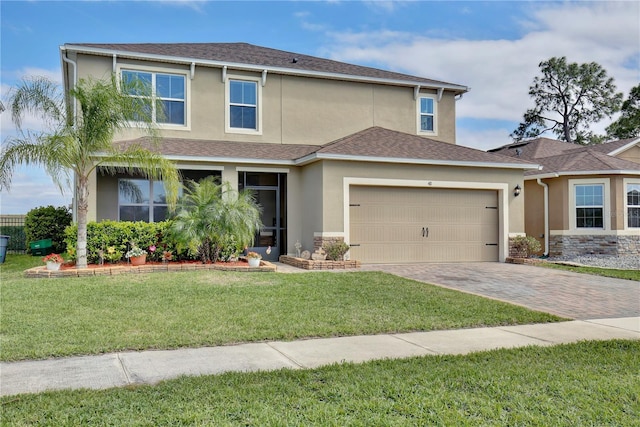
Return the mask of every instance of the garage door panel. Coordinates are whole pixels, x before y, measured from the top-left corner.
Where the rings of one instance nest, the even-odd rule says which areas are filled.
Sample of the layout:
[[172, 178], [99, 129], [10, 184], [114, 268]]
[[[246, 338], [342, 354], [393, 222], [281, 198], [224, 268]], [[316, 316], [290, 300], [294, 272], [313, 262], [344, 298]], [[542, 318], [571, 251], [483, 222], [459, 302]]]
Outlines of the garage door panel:
[[350, 201], [353, 206], [350, 211], [350, 242], [359, 246], [352, 247], [351, 254], [352, 258], [371, 263], [398, 262], [498, 261], [498, 216], [496, 191], [439, 189], [371, 187], [354, 187], [350, 190]]

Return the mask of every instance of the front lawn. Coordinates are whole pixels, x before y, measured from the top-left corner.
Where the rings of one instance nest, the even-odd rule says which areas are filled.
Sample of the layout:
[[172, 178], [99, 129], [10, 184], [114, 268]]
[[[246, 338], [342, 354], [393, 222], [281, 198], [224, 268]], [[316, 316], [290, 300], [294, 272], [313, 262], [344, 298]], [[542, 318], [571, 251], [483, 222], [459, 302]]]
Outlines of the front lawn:
[[625, 426], [638, 426], [640, 410], [638, 371], [640, 364], [640, 341], [604, 341], [545, 347], [533, 347], [485, 352], [461, 356], [429, 356], [400, 360], [375, 361], [359, 365], [350, 364], [336, 365], [310, 370], [285, 370], [263, 373], [230, 373], [218, 376], [186, 377], [153, 385], [96, 391], [77, 390], [5, 397], [1, 399], [4, 425], [26, 426], [31, 425], [107, 425], [290, 426]]
[[559, 317], [378, 272], [281, 274], [273, 273], [241, 273], [200, 271], [165, 274], [141, 274], [63, 279], [25, 279], [21, 270], [40, 263], [39, 257], [9, 255], [0, 268], [1, 295], [0, 308], [1, 360], [37, 359], [82, 354], [95, 354], [114, 351], [206, 346], [265, 340], [292, 340], [302, 338], [433, 330], [560, 321]]

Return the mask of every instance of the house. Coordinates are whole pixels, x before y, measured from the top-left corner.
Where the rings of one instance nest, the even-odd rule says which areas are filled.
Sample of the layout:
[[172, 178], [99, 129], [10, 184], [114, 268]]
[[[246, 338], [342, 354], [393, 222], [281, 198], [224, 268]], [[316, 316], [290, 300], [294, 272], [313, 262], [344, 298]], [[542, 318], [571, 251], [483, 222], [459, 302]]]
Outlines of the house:
[[626, 255], [640, 255], [640, 138], [620, 140], [598, 145], [583, 146], [545, 138], [539, 138], [507, 145], [490, 151], [520, 159], [530, 160], [543, 166], [541, 170], [530, 170], [525, 172], [524, 198], [525, 202], [525, 232], [541, 241], [546, 253], [552, 256], [571, 256], [587, 254]]
[[[509, 253], [509, 238], [524, 234], [524, 199], [513, 194], [516, 187], [524, 186], [523, 171], [537, 169], [537, 165], [522, 159], [493, 154], [456, 145], [455, 124], [455, 103], [469, 90], [465, 86], [242, 43], [166, 44], [64, 44], [60, 49], [65, 89], [84, 77], [138, 79], [149, 83], [166, 113], [155, 116], [162, 135], [160, 153], [176, 162], [187, 180], [213, 175], [239, 189], [252, 189], [263, 208], [264, 227], [256, 237], [255, 249], [268, 259], [278, 259], [278, 254], [296, 254], [296, 243], [311, 251], [328, 241], [343, 240], [351, 245], [350, 258], [366, 262], [504, 261]], [[97, 172], [92, 181], [89, 220], [163, 220], [167, 213], [162, 184], [130, 176], [110, 176]], [[142, 135], [133, 131], [117, 136], [117, 144], [146, 143]], [[131, 199], [131, 193], [119, 189], [137, 186], [146, 197]]]

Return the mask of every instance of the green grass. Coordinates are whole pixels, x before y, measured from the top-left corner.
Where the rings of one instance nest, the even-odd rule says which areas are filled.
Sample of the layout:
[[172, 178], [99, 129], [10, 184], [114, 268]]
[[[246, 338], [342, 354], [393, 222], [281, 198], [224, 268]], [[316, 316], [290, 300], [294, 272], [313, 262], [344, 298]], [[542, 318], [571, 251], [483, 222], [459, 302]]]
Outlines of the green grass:
[[640, 410], [640, 341], [602, 341], [547, 347], [533, 347], [485, 352], [462, 356], [430, 356], [400, 360], [376, 361], [358, 365], [350, 364], [335, 365], [312, 370], [285, 370], [262, 373], [230, 373], [218, 376], [185, 377], [151, 386], [142, 386], [98, 391], [76, 390], [7, 397], [2, 399], [3, 425], [84, 425], [153, 426], [176, 425], [221, 426], [590, 426], [638, 426]]
[[559, 321], [559, 317], [378, 272], [281, 274], [268, 273], [194, 272], [142, 274], [64, 279], [27, 279], [22, 277], [22, 270], [34, 262], [37, 266], [41, 261], [25, 256], [10, 256], [0, 270], [1, 287], [0, 316], [1, 359], [6, 361], [130, 350], [190, 347], [270, 340], [292, 340], [304, 338], [435, 330]]
[[636, 270], [626, 270], [612, 269], [593, 267], [581, 267], [551, 263], [540, 263], [535, 265], [543, 266], [543, 267], [563, 270], [586, 274], [596, 275], [606, 277], [625, 279], [629, 280], [640, 281], [640, 269]]

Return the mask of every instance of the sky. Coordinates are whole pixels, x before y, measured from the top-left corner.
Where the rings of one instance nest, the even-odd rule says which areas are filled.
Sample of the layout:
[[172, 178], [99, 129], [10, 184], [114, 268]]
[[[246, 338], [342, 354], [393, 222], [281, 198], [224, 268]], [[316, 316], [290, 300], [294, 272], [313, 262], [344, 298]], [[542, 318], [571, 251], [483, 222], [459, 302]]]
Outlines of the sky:
[[[1, 42], [0, 67], [0, 98], [5, 102], [8, 91], [25, 76], [44, 75], [61, 82], [59, 46], [68, 43], [214, 42], [242, 42], [384, 69], [468, 86], [472, 89], [457, 102], [457, 144], [484, 150], [511, 143], [509, 135], [517, 126], [525, 110], [534, 106], [527, 92], [535, 76], [539, 74], [539, 62], [566, 55], [568, 62], [597, 62], [614, 78], [618, 91], [627, 96], [630, 89], [640, 81], [640, 1], [565, 1], [561, 2], [523, 1], [259, 1], [29, 1], [1, 0], [0, 5]], [[22, 167], [15, 171], [10, 191], [0, 191], [0, 214], [20, 214], [38, 206], [71, 204], [72, 190], [66, 188], [64, 196], [40, 168]], [[0, 142], [16, 133], [7, 111], [0, 114]], [[26, 116], [23, 128], [42, 129], [39, 120]], [[593, 125], [592, 130], [602, 133], [615, 117]]]

